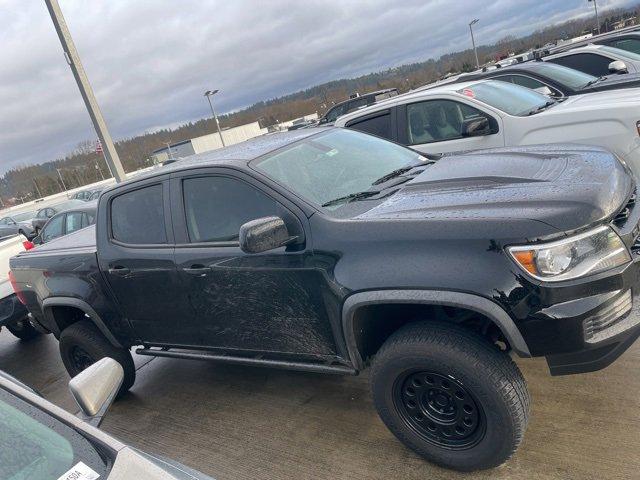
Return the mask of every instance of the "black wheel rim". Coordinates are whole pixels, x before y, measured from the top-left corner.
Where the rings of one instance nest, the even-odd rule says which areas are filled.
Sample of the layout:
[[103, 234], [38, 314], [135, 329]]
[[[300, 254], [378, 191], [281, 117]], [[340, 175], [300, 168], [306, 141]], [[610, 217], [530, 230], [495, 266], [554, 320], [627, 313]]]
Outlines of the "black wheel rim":
[[447, 449], [467, 449], [476, 445], [484, 437], [486, 430], [486, 418], [480, 404], [472, 393], [459, 381], [451, 376], [429, 371], [410, 371], [400, 376], [394, 384], [393, 398], [397, 412], [408, 427], [430, 444]]
[[75, 373], [79, 373], [88, 367], [92, 365], [95, 361], [84, 349], [78, 346], [76, 346], [71, 349], [70, 356], [73, 368], [75, 369]]

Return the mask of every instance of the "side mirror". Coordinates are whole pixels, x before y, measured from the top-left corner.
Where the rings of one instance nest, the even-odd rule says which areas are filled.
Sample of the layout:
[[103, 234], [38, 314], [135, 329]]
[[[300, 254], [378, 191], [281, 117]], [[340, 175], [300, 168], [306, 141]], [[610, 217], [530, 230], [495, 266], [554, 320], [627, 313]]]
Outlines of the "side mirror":
[[609, 72], [611, 73], [620, 74], [624, 74], [628, 73], [628, 68], [626, 64], [622, 61], [620, 60], [615, 60], [608, 65]]
[[239, 241], [241, 250], [246, 253], [260, 253], [278, 248], [288, 244], [296, 238], [289, 235], [289, 233], [283, 219], [279, 217], [274, 216], [270, 217], [265, 217], [250, 221], [242, 225], [239, 232]]
[[553, 91], [547, 86], [545, 85], [534, 89], [536, 92], [546, 96], [553, 97], [554, 95]]
[[477, 117], [465, 119], [462, 123], [460, 132], [462, 137], [468, 137], [489, 135], [491, 131], [488, 118], [483, 116]]
[[103, 418], [116, 396], [124, 379], [124, 371], [121, 365], [114, 359], [105, 357], [87, 368], [70, 380], [69, 387], [71, 393], [81, 410], [78, 416], [85, 421], [94, 426], [99, 426]]

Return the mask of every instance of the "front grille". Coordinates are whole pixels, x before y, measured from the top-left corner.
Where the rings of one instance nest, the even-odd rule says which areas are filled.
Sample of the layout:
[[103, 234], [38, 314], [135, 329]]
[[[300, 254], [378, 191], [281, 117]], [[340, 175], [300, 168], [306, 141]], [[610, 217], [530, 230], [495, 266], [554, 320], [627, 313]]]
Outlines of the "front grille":
[[623, 209], [619, 211], [613, 220], [613, 224], [619, 228], [622, 228], [626, 223], [635, 205], [636, 201], [636, 191], [635, 188], [630, 198], [623, 208]]
[[[583, 321], [585, 341], [589, 343], [596, 343], [611, 337], [630, 327], [624, 323], [625, 315], [631, 311], [632, 307], [632, 298], [631, 291], [629, 290], [618, 297], [613, 303]], [[638, 321], [634, 317], [633, 321]]]

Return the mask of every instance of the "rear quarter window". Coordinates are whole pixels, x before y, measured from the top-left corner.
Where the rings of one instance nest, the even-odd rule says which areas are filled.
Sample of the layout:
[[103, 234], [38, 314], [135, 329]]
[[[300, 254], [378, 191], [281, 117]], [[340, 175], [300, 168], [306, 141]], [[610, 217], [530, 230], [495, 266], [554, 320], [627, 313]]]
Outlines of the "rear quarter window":
[[163, 199], [163, 187], [160, 183], [124, 193], [115, 197], [111, 203], [111, 230], [113, 240], [127, 244], [167, 244], [164, 216]]
[[352, 121], [347, 124], [347, 127], [356, 130], [375, 135], [387, 139], [392, 139], [391, 115], [389, 110], [372, 115], [365, 118]]

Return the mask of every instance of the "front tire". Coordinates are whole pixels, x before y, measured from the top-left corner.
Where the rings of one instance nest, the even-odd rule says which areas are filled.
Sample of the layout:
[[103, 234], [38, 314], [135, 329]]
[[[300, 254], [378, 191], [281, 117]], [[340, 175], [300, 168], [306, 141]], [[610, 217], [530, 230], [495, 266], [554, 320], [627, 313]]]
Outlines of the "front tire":
[[525, 381], [516, 365], [509, 356], [479, 336], [459, 326], [433, 322], [421, 322], [407, 325], [393, 334], [383, 345], [373, 361], [371, 376], [371, 385], [374, 402], [380, 416], [386, 425], [399, 440], [429, 461], [454, 470], [471, 471], [492, 468], [504, 463], [515, 451], [521, 442], [528, 420], [530, 400]]
[[32, 326], [28, 319], [26, 317], [10, 325], [6, 325], [7, 329], [16, 337], [23, 341], [28, 341], [42, 334]]
[[60, 352], [64, 366], [72, 378], [94, 363], [105, 357], [109, 357], [119, 362], [124, 371], [124, 379], [117, 396], [120, 396], [129, 390], [135, 382], [135, 366], [129, 349], [114, 347], [91, 321], [83, 320], [71, 325], [62, 331], [59, 341]]

